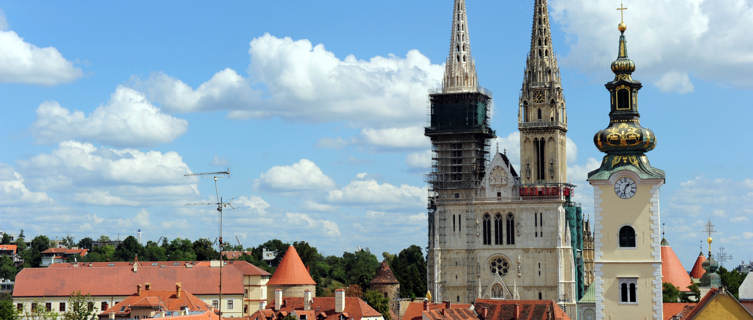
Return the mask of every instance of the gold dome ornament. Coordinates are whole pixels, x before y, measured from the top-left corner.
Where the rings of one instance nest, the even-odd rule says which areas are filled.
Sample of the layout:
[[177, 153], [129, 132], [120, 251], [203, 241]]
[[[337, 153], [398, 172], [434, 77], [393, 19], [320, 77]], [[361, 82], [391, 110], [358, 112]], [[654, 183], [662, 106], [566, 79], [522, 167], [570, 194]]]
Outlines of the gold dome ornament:
[[618, 25], [618, 30], [623, 33], [626, 31], [627, 27], [625, 23], [624, 22], [620, 22]]

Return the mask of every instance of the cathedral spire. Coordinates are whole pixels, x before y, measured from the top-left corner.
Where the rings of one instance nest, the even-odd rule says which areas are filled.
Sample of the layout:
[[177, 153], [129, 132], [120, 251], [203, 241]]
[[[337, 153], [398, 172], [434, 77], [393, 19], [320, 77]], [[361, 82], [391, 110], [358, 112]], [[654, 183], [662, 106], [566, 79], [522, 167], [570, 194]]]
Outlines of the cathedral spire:
[[531, 36], [530, 50], [527, 61], [524, 88], [537, 86], [548, 85], [560, 86], [560, 75], [558, 65], [551, 40], [551, 30], [548, 11], [548, 0], [535, 0]]
[[453, 19], [450, 46], [449, 55], [446, 62], [446, 68], [443, 83], [443, 92], [474, 92], [478, 90], [478, 80], [474, 62], [471, 53], [465, 0], [454, 0]]

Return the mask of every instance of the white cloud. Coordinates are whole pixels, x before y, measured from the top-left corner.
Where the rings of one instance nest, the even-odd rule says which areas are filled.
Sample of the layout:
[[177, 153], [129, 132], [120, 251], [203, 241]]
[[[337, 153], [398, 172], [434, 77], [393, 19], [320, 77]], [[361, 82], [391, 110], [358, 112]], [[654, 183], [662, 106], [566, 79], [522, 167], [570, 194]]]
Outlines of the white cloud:
[[673, 92], [683, 94], [689, 93], [694, 91], [694, 86], [692, 83], [688, 74], [681, 72], [671, 71], [666, 73], [657, 80], [655, 84], [661, 91], [666, 92]]
[[427, 150], [422, 152], [417, 152], [408, 154], [406, 158], [406, 162], [409, 167], [420, 169], [427, 169], [431, 167], [432, 161], [432, 150]]
[[8, 25], [6, 17], [3, 10], [1, 8], [0, 10], [0, 31], [4, 31], [8, 29]]
[[379, 183], [375, 180], [354, 180], [344, 187], [340, 189], [330, 191], [328, 195], [328, 201], [335, 203], [339, 203], [352, 205], [365, 204], [390, 207], [395, 206], [412, 207], [425, 205], [427, 191], [423, 188], [407, 185], [394, 186], [388, 183]]
[[191, 226], [190, 225], [186, 219], [169, 219], [171, 220], [162, 221], [160, 224], [163, 229], [187, 229]]
[[428, 148], [430, 145], [430, 140], [425, 136], [423, 127], [413, 126], [415, 127], [377, 129], [363, 129], [361, 133], [365, 143], [367, 143], [380, 148], [393, 149], [419, 149]]
[[753, 239], [753, 232], [744, 232], [743, 235], [744, 238], [747, 239]]
[[386, 213], [385, 212], [369, 210], [366, 212], [366, 216], [370, 218], [379, 218], [384, 217]]
[[138, 202], [126, 200], [120, 197], [115, 196], [111, 195], [109, 191], [99, 190], [94, 190], [85, 192], [75, 193], [73, 199], [78, 202], [88, 204], [94, 205], [109, 206], [134, 206], [138, 205]]
[[315, 230], [319, 230], [323, 231], [326, 236], [332, 237], [336, 237], [341, 235], [338, 225], [332, 221], [321, 219], [323, 220], [318, 220], [313, 218], [309, 215], [301, 213], [286, 213], [285, 215], [287, 224], [295, 226], [300, 226], [309, 229]]
[[28, 172], [28, 182], [42, 190], [52, 190], [63, 193], [74, 192], [80, 195], [73, 199], [83, 200], [83, 194], [89, 193], [93, 196], [105, 196], [103, 201], [109, 198], [113, 205], [134, 205], [144, 202], [184, 201], [188, 197], [193, 197], [198, 194], [195, 177], [183, 177], [191, 171], [177, 152], [142, 151], [131, 149], [98, 148], [91, 144], [74, 141], [60, 142], [57, 148], [50, 153], [37, 155], [28, 160], [18, 161], [23, 172]]
[[42, 103], [37, 110], [37, 119], [34, 125], [36, 136], [41, 142], [58, 142], [68, 140], [87, 140], [120, 147], [125, 146], [151, 146], [172, 141], [187, 131], [188, 122], [163, 113], [149, 102], [142, 93], [126, 87], [118, 86], [107, 104], [97, 108], [88, 116], [80, 111], [69, 111], [53, 101]]
[[336, 138], [322, 138], [317, 142], [317, 146], [321, 148], [334, 149], [341, 149], [356, 142], [354, 139], [348, 140], [344, 139], [341, 137]]
[[335, 185], [334, 181], [323, 173], [319, 167], [313, 162], [307, 159], [301, 159], [300, 161], [289, 166], [276, 166], [271, 168], [265, 172], [255, 181], [255, 185], [269, 190], [286, 192], [291, 191], [322, 190], [332, 189]]
[[337, 208], [334, 206], [320, 203], [313, 201], [308, 200], [304, 202], [303, 208], [310, 211], [327, 212], [329, 212], [334, 210]]
[[146, 209], [142, 209], [134, 218], [134, 222], [139, 226], [143, 228], [149, 227], [151, 225], [150, 220], [150, 214]]
[[150, 98], [172, 111], [191, 112], [223, 109], [231, 111], [229, 117], [240, 118], [277, 116], [315, 121], [344, 121], [381, 127], [386, 123], [393, 125], [411, 125], [424, 120], [428, 90], [440, 85], [444, 67], [430, 63], [429, 59], [416, 50], [409, 51], [404, 58], [391, 55], [387, 57], [375, 57], [368, 60], [360, 60], [352, 55], [340, 60], [320, 44], [315, 46], [308, 40], [295, 40], [266, 34], [251, 41], [249, 52], [251, 61], [249, 69], [250, 78], [246, 79], [229, 69], [221, 71], [194, 90], [181, 81], [162, 74], [155, 75], [146, 80], [136, 80], [136, 85], [144, 90]]
[[237, 199], [233, 201], [233, 205], [237, 207], [243, 207], [251, 209], [254, 212], [260, 214], [266, 214], [266, 209], [270, 208], [270, 204], [266, 201], [260, 197], [256, 196], [246, 197], [247, 196], [242, 196]]
[[70, 82], [82, 76], [82, 71], [74, 66], [70, 61], [66, 60], [56, 48], [52, 47], [41, 48], [26, 42], [14, 31], [7, 30], [7, 23], [3, 14], [0, 18], [0, 47], [3, 53], [0, 57], [0, 82], [11, 83], [25, 83], [30, 84], [53, 85]]
[[44, 192], [33, 192], [29, 190], [22, 175], [6, 164], [0, 163], [0, 206], [23, 205], [23, 206], [36, 204], [51, 203], [52, 199]]
[[[654, 81], [660, 79], [657, 83], [662, 90], [671, 90], [677, 92], [689, 92], [692, 88], [688, 75], [672, 74], [678, 70], [685, 70], [692, 77], [748, 87], [753, 86], [753, 79], [747, 76], [753, 72], [753, 38], [748, 36], [748, 27], [753, 18], [753, 2], [746, 0], [669, 0], [665, 1], [635, 0], [630, 2], [626, 21], [628, 28], [626, 34], [630, 56], [637, 64], [637, 77]], [[552, 0], [553, 17], [563, 25], [563, 29], [569, 35], [570, 53], [562, 62], [598, 74], [600, 78], [609, 72], [606, 65], [615, 59], [619, 33], [616, 29], [617, 19], [613, 2], [585, 0]]]
[[492, 141], [493, 145], [494, 151], [498, 151], [501, 153], [506, 153], [508, 158], [517, 171], [520, 172], [520, 135], [519, 131], [514, 131], [506, 137], [497, 137], [496, 141]]

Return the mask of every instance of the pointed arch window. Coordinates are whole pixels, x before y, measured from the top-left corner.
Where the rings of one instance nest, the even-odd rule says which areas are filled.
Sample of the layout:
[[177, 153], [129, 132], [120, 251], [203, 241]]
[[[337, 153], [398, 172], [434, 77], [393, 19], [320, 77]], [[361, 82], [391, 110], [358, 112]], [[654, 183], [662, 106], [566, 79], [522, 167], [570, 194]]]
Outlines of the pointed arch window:
[[539, 108], [537, 112], [538, 120], [541, 120], [542, 118], [542, 112], [540, 108]]
[[453, 231], [454, 233], [456, 230], [456, 219], [455, 215], [452, 215]]
[[500, 299], [504, 298], [504, 290], [501, 284], [497, 283], [496, 283], [492, 286], [491, 293], [492, 298], [496, 299]]
[[538, 215], [536, 212], [534, 215], [534, 222], [535, 230], [534, 237], [538, 237]]
[[502, 215], [498, 213], [495, 217], [494, 221], [495, 231], [494, 243], [495, 245], [499, 245], [503, 244], [503, 231], [502, 233], [503, 225], [503, 220]]
[[619, 243], [620, 247], [625, 247], [632, 248], [636, 247], [635, 230], [630, 226], [622, 226], [619, 231]]
[[490, 245], [491, 243], [491, 230], [490, 232], [491, 226], [490, 216], [489, 214], [485, 214], [483, 218], [483, 231], [482, 236], [484, 245]]
[[523, 108], [523, 118], [524, 122], [528, 122], [529, 121], [528, 108], [528, 102], [526, 101], [524, 101]]
[[514, 217], [512, 213], [507, 214], [506, 225], [506, 232], [507, 238], [506, 236], [507, 244], [510, 245], [514, 245], [515, 243], [515, 226]]

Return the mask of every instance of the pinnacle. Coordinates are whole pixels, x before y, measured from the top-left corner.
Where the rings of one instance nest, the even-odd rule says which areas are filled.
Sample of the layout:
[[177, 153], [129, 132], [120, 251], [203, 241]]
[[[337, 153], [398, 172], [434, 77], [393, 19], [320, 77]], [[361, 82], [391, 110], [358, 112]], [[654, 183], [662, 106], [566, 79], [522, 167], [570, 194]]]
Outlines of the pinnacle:
[[455, 0], [453, 10], [453, 19], [449, 55], [447, 59], [443, 85], [443, 92], [477, 92], [478, 82], [474, 61], [471, 54], [470, 39], [467, 17], [465, 0]]

